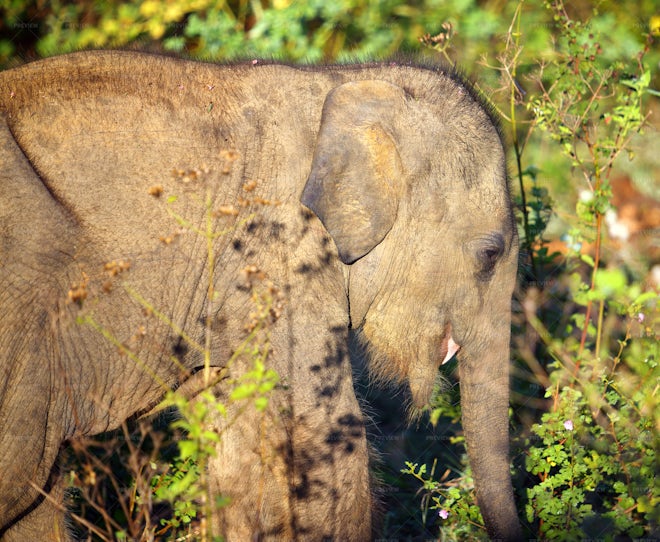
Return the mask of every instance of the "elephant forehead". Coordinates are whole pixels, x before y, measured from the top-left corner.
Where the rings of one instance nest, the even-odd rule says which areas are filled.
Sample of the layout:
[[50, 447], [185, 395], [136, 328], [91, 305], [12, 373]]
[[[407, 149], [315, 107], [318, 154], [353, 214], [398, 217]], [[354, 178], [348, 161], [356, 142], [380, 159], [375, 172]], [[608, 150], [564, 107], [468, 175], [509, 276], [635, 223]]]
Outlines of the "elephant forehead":
[[499, 225], [504, 226], [503, 222], [508, 222], [510, 215], [510, 207], [511, 207], [508, 189], [503, 181], [501, 186], [495, 186], [491, 183], [484, 183], [480, 186], [467, 190], [463, 201], [458, 202], [463, 212], [470, 213], [472, 222], [477, 222], [495, 228]]
[[[442, 244], [447, 244], [443, 241], [448, 238], [466, 241], [471, 237], [484, 235], [499, 231], [505, 237], [509, 236], [512, 226], [512, 218], [508, 196], [504, 191], [490, 190], [466, 190], [458, 186], [453, 186], [452, 189], [436, 195], [428, 194], [424, 200], [418, 199], [413, 203], [410, 221], [413, 226], [409, 226], [420, 230], [416, 236], [424, 244], [428, 243], [429, 238], [443, 238]], [[418, 228], [420, 223], [425, 226]]]

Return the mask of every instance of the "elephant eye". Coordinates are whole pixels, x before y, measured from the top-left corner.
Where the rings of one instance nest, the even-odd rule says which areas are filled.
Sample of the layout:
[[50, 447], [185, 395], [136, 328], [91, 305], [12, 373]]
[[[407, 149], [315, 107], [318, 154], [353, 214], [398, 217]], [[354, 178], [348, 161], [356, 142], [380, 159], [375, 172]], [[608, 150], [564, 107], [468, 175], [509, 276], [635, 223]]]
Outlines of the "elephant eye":
[[479, 280], [486, 281], [492, 277], [496, 263], [503, 254], [505, 246], [504, 238], [501, 234], [497, 233], [488, 236], [481, 241], [477, 250], [477, 259], [479, 269], [477, 273]]

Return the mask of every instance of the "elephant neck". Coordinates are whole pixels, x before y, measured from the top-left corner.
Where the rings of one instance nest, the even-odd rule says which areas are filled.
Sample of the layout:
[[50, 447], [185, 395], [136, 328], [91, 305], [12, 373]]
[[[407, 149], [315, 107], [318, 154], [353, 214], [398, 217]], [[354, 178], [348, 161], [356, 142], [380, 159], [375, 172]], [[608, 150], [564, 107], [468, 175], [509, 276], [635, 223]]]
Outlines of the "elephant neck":
[[379, 287], [377, 283], [378, 273], [383, 257], [382, 245], [379, 245], [366, 255], [352, 264], [344, 266], [344, 274], [349, 304], [349, 314], [352, 327], [357, 328], [362, 325], [368, 312], [376, 297]]

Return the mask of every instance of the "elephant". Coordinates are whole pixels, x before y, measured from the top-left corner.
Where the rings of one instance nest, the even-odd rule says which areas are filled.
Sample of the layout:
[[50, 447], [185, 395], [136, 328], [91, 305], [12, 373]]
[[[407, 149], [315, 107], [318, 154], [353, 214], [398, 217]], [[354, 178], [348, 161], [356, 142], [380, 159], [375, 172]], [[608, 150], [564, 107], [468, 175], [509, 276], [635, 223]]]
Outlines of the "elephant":
[[478, 500], [490, 538], [521, 539], [511, 480], [508, 426], [511, 297], [516, 278], [518, 242], [506, 172], [505, 151], [495, 118], [470, 85], [447, 69], [396, 62], [315, 67], [259, 61], [220, 65], [134, 52], [75, 52], [0, 72], [0, 516], [1, 540], [67, 540], [57, 459], [66, 441], [107, 431], [158, 403], [165, 392], [214, 367], [228, 375], [215, 386], [216, 397], [227, 398], [226, 384], [248, 371], [248, 360], [235, 355], [250, 329], [256, 288], [269, 295], [268, 364], [281, 376], [264, 412], [238, 417], [232, 425], [216, 420], [223, 435], [209, 469], [214, 490], [232, 499], [215, 517], [215, 528], [228, 539], [368, 540], [373, 536], [375, 508], [364, 417], [354, 391], [347, 338], [354, 331], [367, 352], [372, 379], [407, 384], [414, 410], [428, 403], [442, 363], [458, 357], [463, 426]]

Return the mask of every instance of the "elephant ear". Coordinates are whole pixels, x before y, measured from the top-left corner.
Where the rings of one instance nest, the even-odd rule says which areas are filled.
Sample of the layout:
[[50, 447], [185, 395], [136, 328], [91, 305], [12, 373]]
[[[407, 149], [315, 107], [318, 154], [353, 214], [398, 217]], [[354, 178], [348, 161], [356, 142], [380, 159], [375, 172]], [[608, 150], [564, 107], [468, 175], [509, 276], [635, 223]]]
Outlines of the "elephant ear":
[[310, 173], [300, 201], [317, 215], [334, 240], [342, 263], [349, 264], [364, 256], [383, 240], [394, 224], [403, 185], [403, 170], [397, 144], [397, 122], [406, 106], [406, 93], [402, 88], [380, 80], [366, 80], [346, 83], [332, 90], [326, 98]]

